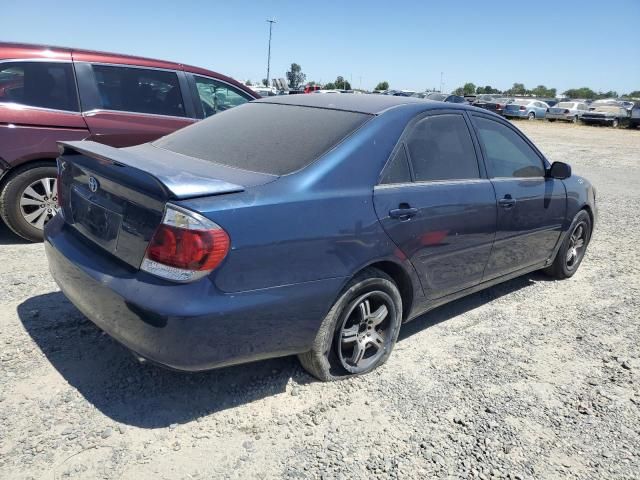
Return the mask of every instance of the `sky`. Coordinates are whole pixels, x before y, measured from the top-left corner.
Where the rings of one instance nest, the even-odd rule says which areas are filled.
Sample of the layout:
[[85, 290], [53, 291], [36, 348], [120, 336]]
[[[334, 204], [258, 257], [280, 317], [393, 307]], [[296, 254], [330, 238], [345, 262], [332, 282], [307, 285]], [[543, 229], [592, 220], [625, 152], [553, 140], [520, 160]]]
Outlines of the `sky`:
[[258, 82], [266, 77], [268, 32], [267, 18], [275, 18], [271, 48], [271, 77], [284, 77], [292, 62], [300, 64], [309, 81], [327, 83], [342, 74], [356, 88], [373, 89], [378, 82], [387, 80], [392, 88], [418, 90], [439, 89], [442, 75], [443, 91], [450, 91], [466, 82], [506, 89], [517, 81], [529, 88], [542, 84], [562, 92], [570, 88], [586, 86], [598, 91], [616, 90], [619, 94], [640, 89], [640, 44], [638, 33], [640, 22], [640, 0], [564, 0], [400, 1], [269, 1], [133, 0], [85, 1], [67, 0], [7, 0], [2, 5], [0, 40], [82, 48], [144, 56], [199, 66], [223, 73], [242, 81]]

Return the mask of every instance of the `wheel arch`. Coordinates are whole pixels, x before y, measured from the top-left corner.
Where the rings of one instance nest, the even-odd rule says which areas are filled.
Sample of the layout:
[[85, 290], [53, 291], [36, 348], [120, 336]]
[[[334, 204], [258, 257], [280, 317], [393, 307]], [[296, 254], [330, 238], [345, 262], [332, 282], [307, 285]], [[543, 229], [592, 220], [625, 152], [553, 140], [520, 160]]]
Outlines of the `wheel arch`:
[[20, 173], [35, 167], [42, 166], [56, 166], [56, 158], [46, 157], [40, 157], [42, 158], [37, 158], [26, 161], [12, 167], [6, 171], [4, 173], [0, 179], [0, 193], [8, 181], [8, 180], [14, 177]]
[[351, 278], [355, 277], [364, 270], [373, 268], [381, 271], [388, 275], [397, 285], [402, 300], [403, 322], [408, 319], [415, 300], [415, 295], [414, 282], [405, 267], [396, 262], [389, 260], [379, 260], [368, 264], [356, 272]]

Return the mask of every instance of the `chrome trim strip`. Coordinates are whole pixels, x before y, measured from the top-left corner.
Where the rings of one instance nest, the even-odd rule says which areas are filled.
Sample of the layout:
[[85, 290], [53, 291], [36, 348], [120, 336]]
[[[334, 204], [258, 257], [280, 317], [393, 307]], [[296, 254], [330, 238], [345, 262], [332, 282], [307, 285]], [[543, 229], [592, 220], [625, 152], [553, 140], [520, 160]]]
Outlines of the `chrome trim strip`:
[[443, 180], [421, 181], [399, 183], [389, 184], [381, 184], [374, 186], [374, 190], [376, 189], [380, 189], [397, 188], [415, 186], [440, 185], [455, 184], [453, 185], [462, 184], [472, 184], [490, 182], [490, 180], [485, 178], [480, 178], [478, 179], [461, 179]]
[[106, 109], [102, 108], [98, 108], [82, 112], [82, 115], [90, 117], [96, 114], [101, 113], [110, 113], [132, 115], [148, 117], [153, 117], [174, 119], [189, 120], [198, 121], [199, 119], [187, 116], [177, 116], [158, 114], [117, 110]]
[[47, 111], [55, 113], [62, 113], [76, 115], [81, 115], [81, 111], [71, 111], [65, 110], [55, 109], [44, 107], [31, 106], [29, 105], [12, 102], [4, 102], [0, 101], [0, 107], [4, 106], [11, 109], [18, 110], [23, 110], [25, 109], [43, 111]]

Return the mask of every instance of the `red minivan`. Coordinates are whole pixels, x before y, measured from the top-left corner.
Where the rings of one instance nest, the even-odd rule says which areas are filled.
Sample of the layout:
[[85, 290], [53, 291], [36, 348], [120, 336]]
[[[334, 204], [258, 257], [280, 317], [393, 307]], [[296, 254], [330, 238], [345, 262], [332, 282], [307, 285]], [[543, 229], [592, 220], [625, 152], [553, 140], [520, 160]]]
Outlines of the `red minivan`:
[[176, 63], [124, 55], [64, 48], [8, 43], [0, 43], [0, 216], [13, 231], [28, 240], [41, 241], [44, 225], [57, 212], [56, 176], [57, 141], [88, 139], [117, 147], [125, 147], [151, 141], [204, 118], [259, 97], [254, 91], [230, 78], [208, 70]]

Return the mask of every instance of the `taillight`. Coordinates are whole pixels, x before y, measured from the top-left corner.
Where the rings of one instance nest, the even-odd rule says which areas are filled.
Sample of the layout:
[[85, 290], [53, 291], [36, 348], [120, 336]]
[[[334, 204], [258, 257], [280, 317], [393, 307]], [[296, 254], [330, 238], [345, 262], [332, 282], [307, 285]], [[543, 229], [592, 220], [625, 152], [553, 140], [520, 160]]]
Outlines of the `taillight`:
[[520, 106], [519, 109], [521, 111], [525, 111], [526, 109], [526, 107], [524, 106]]
[[500, 110], [504, 108], [504, 106], [500, 104], [497, 104], [496, 107], [497, 110]]
[[201, 278], [219, 266], [229, 252], [230, 242], [228, 235], [220, 226], [208, 219], [196, 213], [172, 205], [168, 205], [161, 223], [156, 230], [150, 242], [144, 259], [141, 265], [141, 270], [166, 279], [183, 282], [187, 282]]

